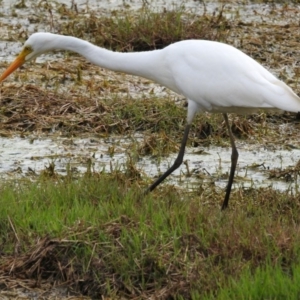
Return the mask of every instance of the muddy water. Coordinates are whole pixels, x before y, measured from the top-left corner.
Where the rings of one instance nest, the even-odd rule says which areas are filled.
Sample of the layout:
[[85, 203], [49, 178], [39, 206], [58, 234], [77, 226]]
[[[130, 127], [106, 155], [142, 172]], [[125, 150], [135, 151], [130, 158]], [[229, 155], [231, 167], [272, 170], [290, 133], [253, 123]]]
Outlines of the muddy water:
[[[125, 170], [127, 157], [125, 153], [131, 145], [132, 139], [124, 139], [117, 136], [105, 139], [85, 138], [35, 138], [30, 140], [19, 137], [0, 139], [0, 172], [3, 178], [21, 178], [25, 176], [34, 176], [54, 163], [56, 172], [65, 176], [69, 171], [76, 172], [86, 172], [89, 167], [89, 161], [92, 161], [92, 171], [104, 171], [108, 172], [112, 169]], [[295, 167], [300, 159], [300, 149], [282, 149], [273, 145], [265, 146], [258, 144], [248, 144], [244, 142], [237, 142], [240, 155], [236, 175], [236, 186], [250, 187], [267, 186], [282, 190], [288, 189], [295, 190], [299, 183], [293, 176], [290, 181], [269, 179], [271, 170], [283, 170], [289, 167]], [[188, 148], [185, 157], [185, 162], [180, 169], [176, 170], [170, 178], [169, 183], [178, 184], [185, 187], [195, 187], [202, 182], [213, 182], [220, 187], [225, 187], [230, 167], [231, 148], [222, 147], [212, 147], [206, 148], [201, 147], [197, 148]], [[137, 164], [138, 169], [143, 173], [153, 177], [166, 170], [176, 158], [175, 153], [157, 163], [157, 159], [143, 157]], [[136, 136], [137, 142], [143, 138]], [[110, 149], [115, 148], [112, 156]]]
[[[87, 159], [91, 157], [95, 171], [104, 170], [108, 172], [113, 168], [122, 169], [127, 159], [126, 151], [132, 142], [121, 137], [112, 137], [108, 139], [86, 138], [68, 140], [63, 138], [41, 136], [30, 139], [17, 137], [10, 138], [0, 138], [0, 175], [6, 178], [27, 176], [31, 174], [38, 173], [53, 162], [58, 172], [65, 175], [68, 168], [83, 173], [87, 167]], [[279, 189], [295, 189], [299, 183], [296, 179], [289, 182], [282, 180], [269, 180], [269, 169], [275, 169], [282, 170], [288, 167], [294, 167], [300, 158], [300, 150], [298, 150], [298, 143], [294, 141], [297, 146], [290, 150], [286, 150], [280, 145], [274, 145], [270, 147], [263, 146], [259, 143], [246, 144], [241, 142], [237, 143], [240, 154], [237, 172], [237, 186], [272, 186]], [[229, 171], [230, 165], [230, 148], [213, 147], [207, 148], [199, 147], [199, 149], [188, 149], [185, 158], [187, 164], [183, 166], [171, 176], [170, 181], [175, 184], [193, 186], [199, 183], [199, 176], [205, 181], [214, 181], [218, 186], [223, 187], [227, 184], [224, 178]], [[0, 4], [0, 20], [4, 26], [0, 30], [3, 40], [0, 44], [0, 61], [5, 62], [11, 61], [22, 45], [17, 41], [7, 41], [10, 31], [6, 30], [6, 25], [14, 32], [25, 31], [29, 33], [36, 31], [47, 31], [51, 29], [49, 23], [45, 22], [34, 23], [28, 18], [38, 14], [32, 1], [25, 1], [26, 7], [21, 8], [15, 7], [20, 1], [3, 0]], [[254, 4], [250, 2], [240, 6], [237, 2], [233, 1], [226, 6], [225, 15], [229, 18], [238, 18], [245, 22], [285, 24], [294, 17], [293, 11], [285, 14], [283, 18], [279, 18], [281, 8], [280, 4]], [[79, 10], [88, 12], [93, 10], [100, 14], [109, 14], [111, 10], [139, 9], [147, 2], [155, 10], [174, 7], [174, 1], [141, 1], [134, 0], [128, 1], [116, 1], [110, 0], [96, 1], [79, 0], [74, 2]], [[138, 166], [142, 172], [150, 176], [155, 176], [164, 171], [171, 165], [177, 154], [173, 154], [158, 163], [156, 159], [145, 157], [138, 162]], [[219, 1], [203, 2], [190, 0], [181, 3], [185, 8], [199, 14], [212, 13], [220, 9], [221, 5]], [[46, 60], [63, 60], [63, 55], [57, 54], [47, 54], [37, 60], [37, 63]], [[49, 1], [53, 8], [63, 4], [70, 6], [70, 0]], [[152, 83], [148, 88], [149, 92], [154, 87], [154, 92], [165, 91], [160, 87]], [[137, 83], [129, 84], [128, 89], [134, 95]], [[115, 148], [114, 155], [110, 156], [110, 146]], [[282, 66], [271, 71], [278, 74]], [[121, 80], [125, 80], [121, 75], [116, 75]], [[273, 17], [277, 8], [278, 15]], [[143, 138], [136, 136], [137, 140]], [[145, 95], [147, 90], [142, 90]], [[290, 77], [294, 74], [290, 72]]]

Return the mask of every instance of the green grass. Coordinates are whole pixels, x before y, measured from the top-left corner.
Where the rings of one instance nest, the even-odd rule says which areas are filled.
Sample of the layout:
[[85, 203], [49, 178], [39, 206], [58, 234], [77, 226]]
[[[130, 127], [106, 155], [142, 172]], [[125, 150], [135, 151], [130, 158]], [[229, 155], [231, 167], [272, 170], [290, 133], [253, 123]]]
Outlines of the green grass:
[[[6, 185], [1, 188], [0, 209], [0, 246], [2, 255], [0, 261], [0, 275], [9, 278], [13, 273], [16, 278], [39, 279], [62, 284], [68, 282], [69, 287], [86, 295], [98, 298], [102, 296], [123, 296], [127, 298], [145, 298], [156, 295], [178, 299], [201, 299], [205, 297], [220, 295], [221, 299], [233, 299], [234, 295], [247, 295], [251, 285], [245, 283], [260, 280], [255, 278], [263, 275], [262, 270], [282, 265], [285, 270], [292, 270], [298, 262], [299, 246], [299, 233], [297, 229], [300, 214], [298, 198], [270, 190], [250, 190], [233, 193], [229, 210], [223, 213], [219, 211], [224, 193], [207, 186], [201, 197], [197, 192], [188, 192], [165, 185], [150, 195], [142, 198], [140, 186], [146, 186], [145, 182], [132, 180], [128, 174], [116, 171], [111, 174], [88, 174], [76, 180], [69, 177], [54, 180], [42, 178], [33, 184], [29, 182]], [[254, 280], [248, 273], [250, 269], [255, 273]], [[226, 298], [230, 291], [230, 298]]]
[[209, 296], [202, 299], [216, 299], [220, 300], [235, 299], [250, 299], [254, 300], [263, 299], [299, 299], [300, 295], [300, 288], [299, 284], [300, 276], [300, 265], [296, 264], [284, 272], [282, 267], [278, 265], [274, 267], [267, 265], [264, 267], [260, 267], [255, 270], [254, 274], [248, 270], [245, 271], [238, 280], [231, 280], [229, 286], [222, 290], [216, 295]]

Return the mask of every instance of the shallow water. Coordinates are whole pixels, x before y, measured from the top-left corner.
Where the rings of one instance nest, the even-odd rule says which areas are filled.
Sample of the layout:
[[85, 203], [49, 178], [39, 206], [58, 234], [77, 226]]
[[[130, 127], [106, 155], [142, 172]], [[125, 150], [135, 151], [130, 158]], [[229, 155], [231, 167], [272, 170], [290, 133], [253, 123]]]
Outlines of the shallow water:
[[[105, 171], [110, 173], [111, 169], [125, 170], [127, 157], [125, 153], [132, 141], [131, 139], [123, 139], [117, 136], [104, 139], [84, 138], [36, 138], [31, 140], [18, 137], [0, 139], [0, 172], [3, 178], [20, 178], [38, 173], [48, 167], [51, 163], [55, 163], [55, 171], [60, 174], [66, 175], [69, 169], [73, 172], [86, 172], [89, 158], [92, 163], [92, 171]], [[246, 187], [270, 186], [279, 190], [296, 189], [300, 180], [293, 180], [288, 182], [281, 180], [268, 179], [270, 169], [284, 170], [288, 167], [294, 167], [300, 159], [300, 149], [285, 150], [275, 146], [264, 147], [258, 144], [248, 144], [244, 142], [238, 142], [239, 158], [236, 174], [236, 185]], [[200, 184], [198, 181], [213, 182], [220, 187], [225, 187], [227, 182], [227, 175], [230, 169], [231, 147], [212, 147], [205, 148], [201, 147], [187, 149], [185, 157], [188, 167], [184, 164], [171, 175], [168, 182], [192, 188]], [[135, 164], [142, 173], [153, 178], [170, 167], [177, 155], [173, 154], [158, 163], [156, 158], [143, 157]], [[114, 155], [110, 154], [110, 147], [114, 147]], [[143, 139], [137, 136], [136, 141]], [[194, 176], [189, 176], [190, 171]], [[198, 180], [199, 174], [202, 179]]]

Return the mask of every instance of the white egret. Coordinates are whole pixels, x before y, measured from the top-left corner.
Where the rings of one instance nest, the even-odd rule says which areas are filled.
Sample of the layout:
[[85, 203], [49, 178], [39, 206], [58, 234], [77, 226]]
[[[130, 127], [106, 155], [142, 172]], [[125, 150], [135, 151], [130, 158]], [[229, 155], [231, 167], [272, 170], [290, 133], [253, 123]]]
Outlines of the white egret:
[[205, 111], [222, 113], [228, 130], [232, 149], [230, 174], [222, 207], [224, 210], [228, 205], [229, 199], [238, 157], [238, 153], [228, 120], [227, 113], [232, 112], [243, 113], [252, 112], [258, 109], [269, 110], [277, 109], [285, 111], [300, 112], [300, 98], [284, 83], [278, 79], [260, 64], [239, 50], [227, 44], [212, 41], [200, 40], [188, 40], [177, 42], [168, 46], [163, 49], [144, 52], [123, 53], [110, 51], [96, 46], [86, 41], [73, 37], [47, 33], [35, 33], [28, 38], [22, 51], [1, 76], [0, 81], [4, 80], [7, 76], [24, 63], [43, 53], [53, 50], [68, 50], [76, 52], [83, 56], [92, 63], [104, 68], [139, 76], [152, 80], [186, 97], [188, 101], [187, 121], [179, 153], [173, 165], [148, 188], [146, 192], [152, 191], [156, 187], [182, 163], [190, 127], [196, 113]]

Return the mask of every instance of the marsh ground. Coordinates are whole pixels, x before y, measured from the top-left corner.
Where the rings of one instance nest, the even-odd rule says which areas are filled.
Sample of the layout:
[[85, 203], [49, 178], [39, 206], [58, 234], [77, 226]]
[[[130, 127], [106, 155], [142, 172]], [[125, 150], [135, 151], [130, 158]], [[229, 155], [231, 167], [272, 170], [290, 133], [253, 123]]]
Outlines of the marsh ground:
[[[223, 214], [219, 212], [228, 171], [222, 156], [211, 171], [202, 165], [204, 154], [219, 146], [219, 154], [229, 148], [229, 143], [222, 116], [206, 114], [199, 116], [194, 123], [188, 149], [201, 162], [195, 165], [188, 161], [177, 175], [152, 194], [141, 200], [140, 193], [151, 181], [152, 173], [147, 169], [149, 160], [157, 174], [166, 168], [164, 161], [170, 163], [178, 148], [185, 122], [185, 99], [145, 80], [122, 74], [117, 74], [91, 65], [73, 53], [58, 53], [46, 55], [16, 72], [1, 85], [0, 132], [4, 142], [10, 138], [30, 144], [36, 149], [39, 141], [50, 140], [49, 144], [62, 140], [59, 144], [61, 151], [48, 152], [42, 169], [32, 167], [35, 161], [44, 159], [43, 155], [31, 155], [25, 167], [17, 162], [6, 171], [1, 188], [1, 263], [0, 281], [3, 299], [19, 297], [53, 299], [77, 297], [139, 299], [202, 299], [206, 298], [241, 299], [235, 286], [242, 286], [242, 293], [249, 295], [249, 286], [238, 283], [247, 282], [254, 287], [252, 299], [270, 298], [287, 293], [296, 299], [300, 292], [280, 288], [288, 279], [291, 287], [298, 273], [299, 233], [299, 198], [298, 194], [299, 152], [299, 117], [295, 114], [278, 115], [259, 113], [246, 116], [230, 116], [239, 147], [249, 149], [254, 146], [256, 156], [267, 150], [271, 158], [242, 166], [232, 197], [229, 211]], [[1, 13], [2, 57], [0, 68], [4, 69], [24, 40], [34, 31], [43, 30], [76, 36], [118, 51], [139, 51], [159, 48], [181, 39], [200, 38], [227, 42], [246, 52], [291, 86], [299, 95], [299, 5], [297, 1], [287, 4], [280, 1], [232, 1], [225, 5], [220, 1], [203, 2], [187, 1], [178, 6], [162, 4], [149, 6], [145, 0], [140, 7], [134, 2], [122, 2], [116, 8], [73, 1], [69, 3], [46, 1], [36, 2], [22, 1], [12, 4], [3, 0]], [[272, 182], [261, 188], [247, 175], [251, 170], [260, 170]], [[254, 280], [260, 276], [273, 287], [265, 290]], [[285, 184], [279, 192], [273, 188], [275, 182]], [[102, 158], [107, 157], [108, 165], [101, 165]], [[283, 163], [286, 156], [292, 157], [291, 161]], [[279, 274], [273, 283], [271, 274]], [[279, 157], [279, 164], [275, 165], [274, 157]]]

